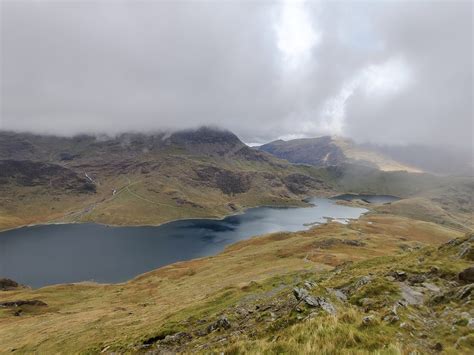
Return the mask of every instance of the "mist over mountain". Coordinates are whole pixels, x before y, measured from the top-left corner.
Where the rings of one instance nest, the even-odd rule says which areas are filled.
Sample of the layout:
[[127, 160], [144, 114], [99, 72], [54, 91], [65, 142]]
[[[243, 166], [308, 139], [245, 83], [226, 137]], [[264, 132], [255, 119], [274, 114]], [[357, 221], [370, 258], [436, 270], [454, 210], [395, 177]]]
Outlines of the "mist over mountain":
[[474, 354], [474, 223], [473, 0], [228, 0], [224, 1], [168, 0], [0, 0], [0, 353], [53, 354]]
[[246, 142], [265, 143], [277, 139], [309, 138], [324, 135], [337, 135], [354, 139], [357, 143], [435, 145], [441, 147], [448, 145], [470, 149], [472, 141], [472, 1], [406, 2], [228, 2], [141, 2], [93, 0], [89, 1], [1, 1], [1, 96], [0, 129], [71, 136], [78, 133], [110, 134], [187, 129], [212, 124], [231, 130]]
[[278, 140], [259, 146], [258, 149], [294, 163], [307, 164], [320, 167], [337, 166], [348, 163], [361, 165], [387, 171], [395, 171], [424, 172], [459, 175], [474, 175], [471, 152], [453, 148], [413, 145], [392, 145], [358, 144], [352, 140], [340, 137], [322, 136], [324, 137], [287, 140]]

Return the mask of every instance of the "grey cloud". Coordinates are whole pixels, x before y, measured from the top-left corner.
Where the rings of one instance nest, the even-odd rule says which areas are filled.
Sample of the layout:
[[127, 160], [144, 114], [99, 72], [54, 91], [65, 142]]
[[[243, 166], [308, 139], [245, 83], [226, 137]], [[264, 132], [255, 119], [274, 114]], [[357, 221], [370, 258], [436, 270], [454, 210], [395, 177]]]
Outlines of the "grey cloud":
[[1, 128], [71, 135], [84, 132], [148, 131], [193, 127], [210, 124], [230, 129], [249, 142], [267, 141], [282, 136], [313, 136], [332, 132], [324, 129], [324, 111], [327, 103], [339, 95], [347, 83], [371, 65], [380, 65], [398, 56], [404, 57], [413, 77], [412, 83], [402, 90], [386, 97], [368, 95], [358, 86], [346, 101], [344, 122], [341, 133], [360, 141], [391, 143], [408, 143], [469, 145], [472, 141], [472, 5], [468, 2], [342, 2], [308, 2], [304, 8], [314, 29], [320, 33], [322, 40], [308, 52], [308, 58], [295, 69], [288, 69], [278, 48], [276, 30], [283, 6], [278, 2], [165, 2], [137, 1], [57, 1], [1, 1]]

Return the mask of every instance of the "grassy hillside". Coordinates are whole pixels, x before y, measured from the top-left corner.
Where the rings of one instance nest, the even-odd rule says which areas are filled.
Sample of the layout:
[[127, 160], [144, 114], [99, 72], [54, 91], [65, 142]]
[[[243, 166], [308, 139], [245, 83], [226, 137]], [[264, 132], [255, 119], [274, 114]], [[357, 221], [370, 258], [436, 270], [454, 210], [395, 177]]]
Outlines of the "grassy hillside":
[[[400, 327], [412, 311], [411, 306], [400, 312], [401, 321], [390, 325], [380, 321], [379, 315], [388, 310], [399, 294], [399, 283], [383, 280], [390, 268], [406, 270], [410, 274], [424, 272], [436, 264], [440, 269], [439, 279], [429, 281], [446, 290], [457, 272], [470, 264], [467, 260], [451, 261], [454, 252], [437, 251], [436, 247], [453, 238], [462, 237], [463, 233], [429, 222], [375, 212], [347, 225], [328, 223], [303, 232], [272, 234], [237, 243], [216, 256], [174, 264], [145, 274], [124, 284], [104, 285], [87, 283], [51, 286], [36, 290], [21, 288], [0, 292], [0, 302], [24, 300], [40, 300], [48, 306], [28, 305], [0, 308], [0, 341], [5, 351], [28, 352], [34, 350], [43, 353], [62, 351], [68, 353], [82, 351], [93, 352], [167, 350], [224, 350], [230, 353], [245, 349], [257, 351], [281, 349], [290, 351], [311, 350], [317, 337], [325, 337], [328, 353], [332, 342], [351, 334], [355, 338], [346, 347], [361, 350], [383, 350], [382, 346], [396, 333], [402, 333], [390, 348], [423, 348], [426, 344], [417, 342], [410, 338], [410, 328]], [[309, 280], [319, 285], [311, 292], [330, 301], [338, 312], [335, 318], [303, 304], [297, 305], [291, 290]], [[376, 288], [352, 294], [347, 302], [338, 301], [326, 288], [340, 287], [364, 275], [370, 275]], [[363, 297], [374, 299], [376, 322], [371, 331], [360, 325], [361, 319], [367, 315], [361, 307]], [[444, 346], [452, 346], [465, 332], [466, 326], [460, 326], [456, 332], [443, 340]], [[426, 324], [421, 330], [428, 335], [427, 343], [434, 341], [433, 336], [441, 336], [444, 328], [434, 335]], [[230, 328], [219, 319], [224, 316], [230, 324]], [[420, 316], [419, 310], [413, 309], [415, 316]], [[431, 244], [431, 249], [419, 249]], [[175, 335], [182, 332], [188, 335]]]
[[0, 230], [28, 224], [59, 222], [81, 222], [90, 221], [108, 224], [127, 225], [154, 225], [179, 218], [204, 217], [219, 218], [256, 205], [304, 204], [303, 199], [310, 195], [326, 195], [333, 190], [323, 171], [314, 168], [298, 167], [247, 147], [234, 135], [228, 132], [203, 128], [199, 130], [178, 132], [171, 135], [160, 133], [153, 135], [128, 134], [113, 138], [84, 136], [69, 138], [52, 137], [10, 133], [0, 133], [0, 196]]
[[400, 172], [384, 172], [370, 168], [350, 165], [320, 169], [304, 165], [295, 166], [251, 149], [226, 134], [185, 132], [174, 136], [129, 136], [100, 140], [90, 137], [50, 140], [39, 137], [16, 137], [11, 159], [3, 159], [0, 175], [0, 228], [51, 221], [91, 221], [115, 224], [156, 224], [173, 219], [191, 217], [218, 217], [258, 204], [303, 204], [303, 198], [310, 195], [327, 195], [342, 192], [393, 194], [404, 199], [385, 205], [368, 205], [362, 201], [340, 202], [365, 206], [371, 212], [345, 225], [332, 222], [301, 232], [271, 234], [236, 243], [218, 255], [174, 264], [149, 272], [122, 284], [102, 284], [86, 283], [56, 285], [34, 290], [0, 279], [0, 352], [5, 353], [144, 353], [191, 352], [214, 353], [399, 353], [422, 352], [470, 353], [474, 350], [472, 300], [473, 282], [458, 276], [461, 271], [472, 265], [474, 248], [472, 199], [474, 186], [471, 180]]

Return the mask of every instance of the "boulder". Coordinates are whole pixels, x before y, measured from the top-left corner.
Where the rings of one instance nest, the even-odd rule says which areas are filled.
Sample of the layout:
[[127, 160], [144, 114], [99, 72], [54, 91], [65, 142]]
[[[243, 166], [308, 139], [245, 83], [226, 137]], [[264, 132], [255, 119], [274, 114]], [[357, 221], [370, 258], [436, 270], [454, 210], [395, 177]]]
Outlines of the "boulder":
[[474, 266], [470, 266], [472, 267], [467, 268], [458, 274], [458, 277], [460, 281], [463, 281], [467, 283], [473, 283], [474, 281]]
[[327, 288], [326, 290], [331, 293], [335, 296], [341, 301], [347, 301], [347, 296], [341, 290], [337, 289], [335, 289]]
[[13, 280], [6, 278], [0, 278], [0, 290], [5, 291], [17, 288], [20, 286], [18, 283]]
[[302, 288], [295, 287], [293, 290], [293, 293], [296, 299], [299, 301], [303, 300], [303, 299], [309, 295], [308, 291], [306, 289]]
[[320, 307], [319, 298], [309, 295], [305, 297], [304, 298], [303, 300], [308, 306], [313, 307]]
[[401, 284], [400, 287], [402, 298], [404, 300], [409, 304], [412, 305], [418, 305], [423, 303], [423, 301], [424, 297], [422, 293], [404, 284]]
[[297, 287], [293, 289], [293, 293], [295, 297], [299, 302], [304, 301], [308, 306], [313, 307], [318, 307], [330, 314], [336, 314], [336, 309], [329, 301], [322, 297], [318, 297], [310, 295], [306, 289]]
[[224, 316], [220, 318], [215, 322], [211, 324], [207, 327], [207, 331], [208, 333], [212, 332], [216, 330], [226, 330], [232, 327], [228, 319]]
[[336, 314], [336, 310], [334, 306], [328, 301], [325, 299], [321, 297], [318, 300], [321, 308], [328, 313], [332, 315]]

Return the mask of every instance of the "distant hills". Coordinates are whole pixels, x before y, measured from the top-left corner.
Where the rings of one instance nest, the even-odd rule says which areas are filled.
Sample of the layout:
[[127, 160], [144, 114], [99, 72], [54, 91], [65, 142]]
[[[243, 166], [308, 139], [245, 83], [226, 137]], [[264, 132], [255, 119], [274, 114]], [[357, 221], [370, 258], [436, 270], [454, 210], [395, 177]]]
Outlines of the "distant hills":
[[338, 166], [345, 164], [352, 164], [369, 167], [385, 171], [404, 171], [417, 173], [424, 172], [450, 174], [472, 175], [472, 159], [467, 152], [457, 152], [453, 150], [421, 146], [381, 146], [365, 144], [358, 144], [349, 139], [339, 137], [323, 136], [324, 137], [298, 139], [285, 141], [278, 140], [262, 145], [258, 149], [269, 153], [277, 157], [299, 164], [307, 164], [319, 167]]
[[305, 197], [333, 195], [342, 192], [356, 192], [390, 194], [406, 197], [440, 186], [444, 181], [424, 173], [420, 167], [403, 163], [370, 147], [358, 145], [346, 139], [327, 137], [271, 142], [256, 149], [248, 147], [233, 132], [204, 127], [193, 130], [185, 130], [172, 133], [158, 132], [147, 134], [127, 133], [112, 137], [85, 135], [62, 137], [0, 131], [0, 230], [36, 223], [77, 222], [94, 222], [115, 225], [154, 225], [181, 218], [219, 218], [251, 206], [266, 205], [304, 205]]

